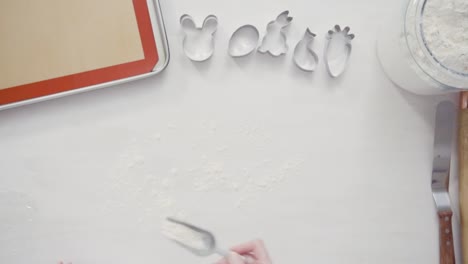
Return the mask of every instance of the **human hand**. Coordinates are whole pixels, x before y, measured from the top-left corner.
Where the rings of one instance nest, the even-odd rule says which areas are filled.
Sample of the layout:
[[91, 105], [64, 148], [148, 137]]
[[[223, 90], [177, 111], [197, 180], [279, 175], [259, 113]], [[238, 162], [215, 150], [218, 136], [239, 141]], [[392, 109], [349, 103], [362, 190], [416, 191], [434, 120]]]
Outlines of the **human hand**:
[[230, 249], [232, 251], [229, 255], [218, 262], [217, 264], [271, 264], [272, 262], [270, 258], [266, 248], [262, 240], [254, 240], [249, 242], [248, 242], [235, 246]]

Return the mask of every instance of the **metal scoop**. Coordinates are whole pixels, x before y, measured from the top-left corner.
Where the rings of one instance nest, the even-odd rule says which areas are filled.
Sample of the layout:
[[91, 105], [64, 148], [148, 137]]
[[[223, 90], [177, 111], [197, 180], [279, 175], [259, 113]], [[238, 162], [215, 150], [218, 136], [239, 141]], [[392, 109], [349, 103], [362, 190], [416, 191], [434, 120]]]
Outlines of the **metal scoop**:
[[[189, 232], [189, 235], [197, 240], [196, 246], [194, 243], [189, 243], [180, 237], [174, 236], [169, 233], [163, 231], [164, 235], [182, 247], [188, 250], [194, 254], [198, 256], [206, 257], [215, 254], [217, 254], [223, 257], [227, 257], [231, 252], [218, 247], [214, 235], [210, 232], [201, 228], [180, 220], [168, 216], [167, 221], [178, 226], [178, 227], [183, 229], [185, 232]], [[252, 258], [248, 257], [242, 256], [242, 258], [246, 264], [249, 264], [254, 262]]]
[[188, 250], [194, 254], [202, 257], [211, 255], [216, 254], [226, 257], [230, 252], [217, 247], [216, 243], [216, 239], [212, 233], [208, 231], [193, 225], [180, 220], [175, 219], [171, 217], [167, 217], [167, 221], [177, 225], [185, 231], [183, 232], [189, 232], [191, 237], [196, 240], [197, 245], [195, 247], [194, 243], [189, 243], [182, 238], [176, 235], [164, 233], [167, 237], [182, 247]]

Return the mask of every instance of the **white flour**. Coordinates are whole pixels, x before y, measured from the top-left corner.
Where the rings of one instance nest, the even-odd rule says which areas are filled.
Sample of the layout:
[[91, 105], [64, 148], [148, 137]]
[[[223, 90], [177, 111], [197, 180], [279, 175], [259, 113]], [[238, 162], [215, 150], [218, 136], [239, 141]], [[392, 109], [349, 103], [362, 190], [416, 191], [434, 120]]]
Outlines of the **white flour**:
[[423, 17], [423, 23], [422, 25], [426, 43], [433, 56], [442, 64], [448, 68], [460, 73], [468, 73], [468, 0], [427, 0]]
[[192, 230], [182, 225], [167, 221], [164, 221], [162, 227], [162, 234], [168, 238], [176, 241], [192, 248], [200, 250], [205, 250], [207, 247], [204, 241], [204, 236], [199, 233]]

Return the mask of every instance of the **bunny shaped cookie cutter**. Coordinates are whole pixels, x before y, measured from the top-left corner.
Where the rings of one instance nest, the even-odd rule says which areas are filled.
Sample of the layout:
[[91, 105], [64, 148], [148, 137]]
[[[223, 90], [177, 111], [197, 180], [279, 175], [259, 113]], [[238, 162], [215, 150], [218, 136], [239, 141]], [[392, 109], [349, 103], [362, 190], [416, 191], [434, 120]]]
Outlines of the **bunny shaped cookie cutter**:
[[268, 23], [267, 27], [267, 31], [262, 41], [262, 43], [258, 50], [261, 53], [268, 53], [273, 56], [276, 57], [286, 53], [288, 49], [287, 40], [286, 35], [284, 31], [286, 27], [290, 24], [293, 19], [292, 17], [289, 17], [289, 11], [285, 11], [279, 14], [275, 20]]
[[183, 32], [184, 30], [183, 49], [185, 54], [190, 60], [200, 62], [207, 60], [213, 55], [215, 45], [214, 44], [214, 33], [216, 32], [218, 24], [218, 20], [216, 16], [212, 15], [207, 16], [204, 21], [202, 27], [197, 27], [194, 20], [190, 15], [185, 14], [180, 17], [180, 22]]

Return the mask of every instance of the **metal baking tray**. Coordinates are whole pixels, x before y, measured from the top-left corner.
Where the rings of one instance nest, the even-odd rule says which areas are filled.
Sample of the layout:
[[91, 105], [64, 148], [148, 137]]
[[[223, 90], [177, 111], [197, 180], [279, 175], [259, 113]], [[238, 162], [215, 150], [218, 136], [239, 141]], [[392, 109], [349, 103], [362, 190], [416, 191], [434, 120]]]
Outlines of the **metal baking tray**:
[[[36, 97], [9, 103], [2, 103], [0, 100], [0, 110], [2, 110], [25, 105], [75, 94], [102, 88], [136, 80], [148, 77], [159, 73], [165, 69], [169, 62], [170, 56], [168, 42], [163, 17], [159, 0], [133, 0], [134, 4], [140, 1], [146, 1], [148, 11], [151, 25], [154, 42], [157, 48], [157, 55], [158, 59], [154, 67], [150, 71], [128, 77], [115, 79], [116, 80], [107, 81], [86, 86], [80, 87]], [[8, 7], [8, 3], [5, 3], [6, 7]], [[0, 79], [2, 74], [0, 73]]]

